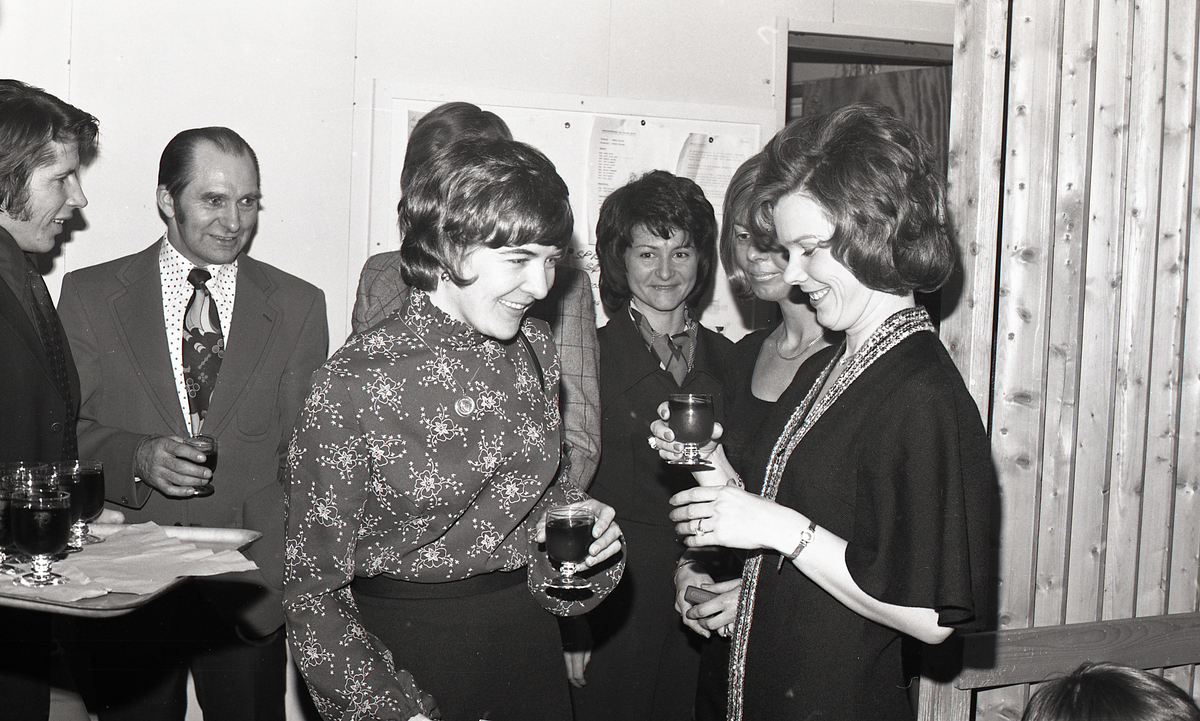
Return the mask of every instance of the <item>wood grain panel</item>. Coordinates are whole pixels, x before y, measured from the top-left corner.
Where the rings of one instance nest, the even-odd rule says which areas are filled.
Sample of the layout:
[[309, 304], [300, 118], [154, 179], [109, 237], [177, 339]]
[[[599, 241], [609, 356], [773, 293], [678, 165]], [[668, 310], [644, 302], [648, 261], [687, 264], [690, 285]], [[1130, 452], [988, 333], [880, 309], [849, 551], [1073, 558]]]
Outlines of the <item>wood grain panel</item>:
[[1073, 493], [1072, 526], [1066, 612], [1067, 622], [1091, 621], [1100, 619], [1106, 556], [1112, 410], [1116, 380], [1115, 355], [1121, 274], [1121, 237], [1124, 214], [1124, 175], [1127, 160], [1128, 104], [1128, 64], [1132, 48], [1131, 1], [1100, 0], [1097, 4], [1097, 26], [1094, 104], [1092, 110], [1092, 171], [1090, 175], [1085, 280], [1082, 356], [1088, 360], [1080, 372], [1075, 488]]
[[1152, 337], [1157, 249], [1157, 211], [1161, 168], [1163, 60], [1165, 37], [1165, 3], [1135, 3], [1131, 20], [1132, 37], [1130, 101], [1122, 245], [1121, 272], [1117, 287], [1119, 298], [1119, 325], [1115, 348], [1117, 371], [1113, 405], [1112, 447], [1103, 618], [1127, 618], [1135, 615], [1142, 511], [1148, 499], [1145, 478], [1146, 415]]
[[1095, 43], [1096, 23], [1095, 0], [1066, 0], [1063, 13], [1073, 21], [1062, 25], [1062, 67], [1060, 75], [1060, 108], [1056, 165], [1054, 232], [1050, 239], [1053, 255], [1045, 390], [1046, 415], [1041, 484], [1034, 626], [1064, 624], [1068, 573], [1067, 559], [1071, 540], [1071, 518], [1078, 416], [1079, 377], [1082, 367], [1082, 319], [1084, 311], [1084, 264], [1088, 235], [1088, 190], [1091, 167], [1091, 112], [1095, 74]]
[[1179, 403], [1181, 362], [1184, 348], [1183, 329], [1187, 255], [1186, 236], [1191, 178], [1191, 157], [1196, 51], [1196, 16], [1195, 3], [1176, 2], [1160, 5], [1161, 18], [1149, 17], [1163, 37], [1161, 161], [1157, 219], [1155, 284], [1151, 354], [1149, 372], [1143, 507], [1139, 548], [1137, 602], [1134, 615], [1144, 616], [1170, 612], [1171, 565], [1180, 411]]

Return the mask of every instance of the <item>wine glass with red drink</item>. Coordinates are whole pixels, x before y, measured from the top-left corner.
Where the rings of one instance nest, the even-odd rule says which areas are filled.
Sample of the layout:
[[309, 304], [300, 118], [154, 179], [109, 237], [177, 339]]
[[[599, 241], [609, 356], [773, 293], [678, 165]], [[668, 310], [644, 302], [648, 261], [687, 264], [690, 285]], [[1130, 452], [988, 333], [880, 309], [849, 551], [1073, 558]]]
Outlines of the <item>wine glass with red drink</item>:
[[14, 542], [19, 551], [32, 557], [32, 571], [14, 579], [14, 585], [37, 588], [64, 583], [63, 577], [50, 571], [55, 556], [66, 549], [70, 535], [71, 519], [70, 492], [47, 489], [43, 487], [24, 487], [12, 491], [10, 515]]
[[19, 575], [23, 570], [19, 565], [23, 560], [18, 553], [12, 539], [10, 509], [12, 491], [24, 483], [29, 483], [32, 472], [37, 472], [46, 483], [45, 474], [51, 471], [49, 464], [21, 461], [0, 463], [0, 573], [11, 575]]
[[714, 400], [712, 394], [670, 394], [669, 399], [669, 426], [677, 442], [683, 443], [683, 451], [680, 459], [668, 461], [673, 464], [693, 466], [700, 465], [700, 448], [710, 441], [714, 430], [715, 418]]
[[[199, 464], [215, 473], [218, 455], [218, 447], [216, 438], [211, 436], [196, 434], [185, 440], [186, 444], [205, 454], [205, 460]], [[210, 479], [207, 484], [193, 487], [194, 496], [199, 497], [211, 496], [215, 490]]]
[[577, 568], [587, 557], [589, 548], [593, 540], [592, 530], [596, 517], [591, 509], [585, 506], [563, 506], [551, 508], [548, 513], [546, 528], [546, 549], [550, 562], [559, 568], [559, 575], [549, 580], [546, 585], [551, 588], [562, 589], [591, 589], [591, 583], [575, 576]]
[[77, 550], [88, 544], [100, 543], [103, 539], [89, 533], [88, 523], [96, 520], [103, 510], [105, 494], [103, 468], [101, 461], [87, 460], [74, 460], [55, 464], [54, 469], [59, 489], [71, 493], [72, 517], [71, 536], [68, 548]]

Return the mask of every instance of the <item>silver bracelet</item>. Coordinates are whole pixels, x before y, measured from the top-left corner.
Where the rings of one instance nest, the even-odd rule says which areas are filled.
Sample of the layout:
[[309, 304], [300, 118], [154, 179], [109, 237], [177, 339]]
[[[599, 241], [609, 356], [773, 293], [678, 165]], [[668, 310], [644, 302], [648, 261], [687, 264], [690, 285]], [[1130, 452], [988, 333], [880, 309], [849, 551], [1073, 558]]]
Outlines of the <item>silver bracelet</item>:
[[791, 553], [782, 555], [780, 557], [777, 571], [781, 572], [785, 561], [790, 561], [794, 562], [800, 554], [814, 539], [817, 526], [816, 522], [810, 519], [810, 525], [801, 534], [798, 545]]

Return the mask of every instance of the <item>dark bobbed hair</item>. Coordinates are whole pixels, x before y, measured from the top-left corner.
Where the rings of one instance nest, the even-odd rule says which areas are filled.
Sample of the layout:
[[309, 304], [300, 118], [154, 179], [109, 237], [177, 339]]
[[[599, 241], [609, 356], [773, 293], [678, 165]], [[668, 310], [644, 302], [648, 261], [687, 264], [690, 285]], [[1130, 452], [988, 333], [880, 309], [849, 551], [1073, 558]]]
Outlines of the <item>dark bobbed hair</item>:
[[720, 259], [735, 296], [744, 300], [753, 298], [754, 294], [745, 272], [736, 261], [737, 243], [735, 225], [741, 225], [751, 233], [755, 233], [755, 225], [750, 221], [754, 187], [762, 159], [760, 154], [756, 154], [745, 161], [734, 173], [727, 188], [723, 205], [723, 213], [719, 247]]
[[402, 194], [406, 193], [415, 171], [441, 149], [452, 142], [475, 138], [512, 140], [512, 135], [506, 123], [494, 113], [483, 110], [471, 103], [456, 101], [442, 104], [422, 116], [414, 126], [407, 143], [405, 157], [400, 180]]
[[36, 169], [52, 163], [55, 157], [52, 143], [75, 144], [82, 159], [86, 160], [95, 152], [99, 124], [95, 117], [65, 102], [41, 89], [17, 80], [0, 79], [0, 210], [17, 219], [27, 220], [30, 176]]
[[179, 198], [181, 193], [194, 178], [194, 161], [197, 148], [204, 142], [212, 143], [229, 156], [247, 155], [252, 159], [257, 177], [261, 177], [257, 155], [248, 143], [238, 134], [229, 128], [216, 126], [185, 130], [174, 136], [164, 149], [160, 159], [158, 178], [158, 185], [165, 188], [173, 198]]
[[717, 225], [713, 208], [700, 187], [692, 180], [654, 169], [611, 193], [601, 206], [596, 228], [596, 249], [600, 266], [599, 288], [601, 299], [608, 310], [614, 311], [624, 306], [632, 296], [624, 254], [632, 245], [632, 235], [635, 228], [642, 227], [655, 236], [666, 239], [677, 231], [685, 233], [698, 258], [698, 271], [695, 285], [684, 301], [694, 308], [711, 287], [716, 259]]
[[482, 245], [493, 249], [534, 244], [565, 249], [571, 237], [574, 221], [566, 186], [550, 160], [532, 146], [508, 139], [469, 139], [446, 146], [418, 168], [398, 207], [401, 238], [400, 261], [401, 277], [407, 285], [432, 292], [443, 276], [462, 287], [476, 280], [461, 276], [461, 265], [467, 253]]
[[822, 207], [836, 230], [826, 246], [863, 284], [872, 289], [900, 295], [914, 291], [933, 292], [942, 286], [956, 267], [957, 257], [946, 212], [944, 183], [939, 166], [924, 139], [884, 105], [851, 104], [826, 114], [792, 121], [766, 145], [756, 187], [752, 219], [760, 236], [774, 239], [773, 209], [782, 197], [803, 192]]
[[1022, 716], [1022, 721], [1200, 721], [1200, 709], [1190, 696], [1173, 683], [1145, 671], [1110, 662], [1086, 662], [1068, 675], [1041, 685], [1030, 700]]

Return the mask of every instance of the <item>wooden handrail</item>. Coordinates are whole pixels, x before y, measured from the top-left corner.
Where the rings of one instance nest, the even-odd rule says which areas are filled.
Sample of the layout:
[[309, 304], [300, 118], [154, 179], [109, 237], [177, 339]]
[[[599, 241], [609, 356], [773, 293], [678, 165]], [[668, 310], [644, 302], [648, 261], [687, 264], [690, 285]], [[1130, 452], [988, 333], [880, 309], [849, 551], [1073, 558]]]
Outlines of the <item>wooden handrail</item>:
[[927, 649], [926, 668], [921, 683], [918, 718], [922, 721], [965, 721], [970, 718], [975, 690], [1041, 682], [1069, 672], [1085, 661], [1111, 661], [1143, 669], [1152, 669], [1200, 663], [1200, 613], [1186, 613], [971, 634], [948, 642], [946, 646]]

